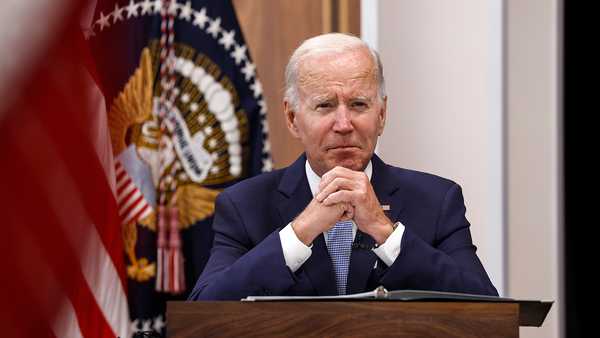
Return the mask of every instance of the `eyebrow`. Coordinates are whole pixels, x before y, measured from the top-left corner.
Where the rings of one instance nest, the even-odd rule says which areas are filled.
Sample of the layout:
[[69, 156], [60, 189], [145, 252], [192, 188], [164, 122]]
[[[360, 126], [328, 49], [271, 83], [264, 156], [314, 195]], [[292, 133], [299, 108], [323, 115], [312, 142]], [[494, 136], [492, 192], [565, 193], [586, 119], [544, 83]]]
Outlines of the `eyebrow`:
[[327, 101], [335, 99], [335, 96], [333, 95], [320, 95], [312, 97], [309, 98], [309, 102], [314, 103], [320, 102]]
[[350, 98], [350, 100], [354, 100], [371, 101], [372, 99], [373, 98], [366, 96], [356, 96], [358, 97], [354, 97]]

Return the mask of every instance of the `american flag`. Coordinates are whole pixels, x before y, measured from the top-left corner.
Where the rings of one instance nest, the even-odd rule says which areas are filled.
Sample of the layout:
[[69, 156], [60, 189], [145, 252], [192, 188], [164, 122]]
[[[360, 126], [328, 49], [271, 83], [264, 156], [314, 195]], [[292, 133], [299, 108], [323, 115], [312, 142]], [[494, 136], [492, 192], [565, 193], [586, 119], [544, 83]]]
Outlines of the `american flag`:
[[140, 191], [134, 183], [132, 179], [119, 160], [116, 160], [115, 167], [116, 173], [117, 195], [117, 199], [120, 216], [123, 224], [136, 221], [148, 216], [152, 210], [151, 205], [146, 200]]
[[5, 27], [0, 33], [0, 93], [0, 186], [2, 190], [0, 201], [3, 234], [0, 238], [0, 296], [4, 304], [0, 309], [0, 329], [3, 337], [129, 337], [129, 319], [119, 211], [117, 203], [114, 164], [103, 102], [79, 23], [83, 9], [82, 3], [72, 0], [42, 0], [30, 1], [10, 0], [0, 3], [0, 19]]

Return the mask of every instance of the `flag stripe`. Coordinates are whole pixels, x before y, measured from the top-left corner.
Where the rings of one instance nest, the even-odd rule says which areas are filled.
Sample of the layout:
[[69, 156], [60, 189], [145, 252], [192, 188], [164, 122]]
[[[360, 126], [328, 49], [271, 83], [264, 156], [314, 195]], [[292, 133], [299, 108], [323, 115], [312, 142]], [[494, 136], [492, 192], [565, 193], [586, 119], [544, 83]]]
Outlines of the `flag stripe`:
[[133, 218], [137, 220], [141, 219], [145, 217], [149, 214], [151, 210], [149, 205], [147, 204], [145, 204], [134, 216]]
[[[51, 161], [56, 158], [56, 145], [49, 139], [38, 121], [30, 117], [27, 132], [34, 132], [37, 140], [44, 140], [45, 147], [43, 152], [32, 153], [26, 142], [19, 142], [17, 146], [23, 155], [23, 162], [30, 171], [27, 175], [30, 179], [30, 185], [38, 184], [34, 191], [27, 191], [28, 194], [38, 194], [49, 197], [44, 215], [44, 224], [53, 230], [53, 234], [48, 238], [37, 236], [31, 236], [35, 246], [39, 247], [48, 264], [50, 271], [55, 271], [54, 275], [59, 286], [54, 292], [64, 287], [66, 297], [62, 298], [63, 303], [68, 298], [72, 304], [82, 336], [92, 338], [114, 337], [115, 335], [106, 320], [105, 315], [98, 307], [98, 303], [91, 292], [81, 270], [82, 258], [83, 253], [81, 249], [87, 246], [87, 233], [94, 228], [85, 224], [86, 213], [80, 204], [76, 191], [73, 191], [71, 179], [66, 173], [63, 161]], [[69, 254], [58, 255], [52, 254], [57, 244]], [[52, 284], [51, 272], [45, 277], [47, 283]], [[21, 132], [22, 136], [26, 139], [34, 136]], [[68, 274], [61, 272], [65, 266], [70, 268]], [[67, 202], [70, 207], [67, 211], [62, 204]], [[112, 284], [120, 285], [117, 279]], [[56, 198], [59, 193], [62, 198]]]
[[[127, 202], [131, 197], [133, 194], [137, 192], [136, 186], [132, 184], [128, 184], [122, 187], [121, 188], [121, 192], [117, 192], [117, 200], [119, 204]], [[118, 206], [121, 207], [121, 205]]]
[[[61, 198], [51, 199], [50, 203], [54, 204], [54, 209], [63, 213], [58, 215], [60, 219], [59, 225], [79, 224], [81, 229], [73, 228], [65, 229], [66, 235], [69, 242], [76, 249], [82, 270], [83, 278], [88, 287], [81, 287], [80, 292], [87, 290], [92, 294], [96, 306], [115, 332], [122, 336], [128, 331], [127, 304], [123, 285], [124, 277], [119, 276], [114, 261], [122, 262], [122, 253], [120, 243], [120, 230], [118, 218], [111, 219], [110, 214], [116, 216], [116, 202], [111, 200], [112, 196], [108, 184], [104, 181], [104, 187], [96, 180], [88, 180], [87, 175], [92, 173], [92, 177], [106, 177], [97, 160], [94, 156], [93, 148], [89, 151], [78, 156], [90, 156], [89, 161], [72, 161], [66, 162], [55, 161], [54, 179], [47, 181], [47, 194], [58, 191], [62, 191]], [[61, 143], [65, 141], [60, 133], [50, 133], [53, 129], [43, 129], [42, 125], [52, 125], [56, 120], [43, 119], [42, 123], [32, 125], [30, 129], [37, 129], [37, 138], [47, 138], [43, 144], [48, 145], [44, 150], [49, 156], [54, 150], [59, 151], [48, 158], [61, 158], [61, 152], [65, 147], [61, 148]], [[93, 311], [94, 306], [88, 302], [77, 304], [81, 297], [73, 294], [71, 298], [77, 311]], [[105, 201], [108, 209], [91, 207], [97, 195], [92, 195], [99, 190], [102, 195], [108, 197]], [[77, 169], [75, 164], [84, 164], [87, 171]], [[111, 247], [104, 244], [108, 238], [114, 243]], [[101, 227], [89, 226], [95, 223], [103, 225]], [[45, 167], [43, 173], [47, 175], [49, 168]], [[86, 327], [81, 326], [87, 338]], [[65, 209], [62, 205], [70, 205], [69, 210]], [[86, 182], [83, 186], [74, 182]], [[106, 252], [109, 247], [113, 248], [112, 252]], [[97, 223], [94, 219], [98, 219], [101, 223]], [[118, 243], [115, 250], [114, 242]], [[106, 237], [102, 239], [102, 232]]]
[[[129, 176], [125, 176], [122, 179], [117, 181], [117, 199], [123, 194], [123, 190], [128, 186], [130, 185], [132, 181], [130, 177]], [[126, 175], [125, 173], [122, 175]]]
[[141, 195], [138, 189], [135, 188], [135, 186], [131, 186], [130, 189], [127, 189], [126, 194], [119, 202], [119, 214], [124, 214], [126, 210], [134, 201], [138, 199]]
[[[148, 210], [148, 204], [142, 203], [137, 203], [135, 204], [134, 204], [132, 209], [128, 212], [124, 218], [123, 224], [127, 224], [129, 221], [133, 220], [137, 220], [140, 218], [144, 211]], [[141, 199], [140, 202], [144, 202]]]
[[77, 315], [72, 303], [66, 297], [64, 302], [57, 312], [56, 319], [53, 324], [52, 329], [56, 337], [62, 337], [83, 338], [83, 335], [77, 319]]

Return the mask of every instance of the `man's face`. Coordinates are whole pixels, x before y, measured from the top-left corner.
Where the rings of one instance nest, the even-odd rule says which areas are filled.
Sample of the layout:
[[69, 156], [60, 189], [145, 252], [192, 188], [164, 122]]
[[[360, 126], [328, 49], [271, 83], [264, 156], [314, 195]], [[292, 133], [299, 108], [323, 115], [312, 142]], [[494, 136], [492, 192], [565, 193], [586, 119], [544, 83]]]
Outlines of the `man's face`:
[[336, 166], [342, 166], [352, 170], [360, 171], [364, 170], [374, 151], [378, 136], [382, 134], [386, 115], [386, 97], [383, 101], [378, 98], [378, 88], [375, 65], [367, 49], [358, 49], [342, 54], [327, 54], [308, 57], [300, 63], [298, 75], [299, 111], [295, 111], [288, 101], [283, 103], [288, 127], [291, 133], [303, 143], [306, 154], [313, 170], [320, 176]]

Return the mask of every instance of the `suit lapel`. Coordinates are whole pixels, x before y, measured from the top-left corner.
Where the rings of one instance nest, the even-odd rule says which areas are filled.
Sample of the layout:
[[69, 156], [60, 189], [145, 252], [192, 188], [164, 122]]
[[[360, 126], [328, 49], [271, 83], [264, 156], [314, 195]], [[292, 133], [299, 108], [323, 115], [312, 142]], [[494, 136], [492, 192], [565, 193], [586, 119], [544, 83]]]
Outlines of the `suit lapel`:
[[[285, 226], [304, 210], [312, 199], [312, 195], [305, 172], [305, 155], [301, 155], [291, 166], [287, 168], [279, 184], [278, 189], [282, 196], [282, 198], [278, 204], [278, 210], [282, 220], [281, 224]], [[327, 249], [323, 235], [321, 234], [314, 240], [313, 244], [311, 257], [303, 264], [302, 268], [310, 280], [318, 295], [332, 295], [336, 294], [335, 277], [332, 264]]]
[[[351, 255], [347, 289], [347, 293], [351, 293], [364, 292], [367, 286], [368, 280], [378, 256], [371, 250], [375, 243], [374, 238], [357, 230], [357, 234]], [[390, 210], [385, 212], [388, 217], [392, 222], [396, 222], [403, 208], [403, 203], [398, 192], [400, 185], [396, 178], [389, 170], [388, 166], [375, 155], [372, 158], [373, 172], [371, 182], [376, 195], [381, 205], [388, 205]]]

